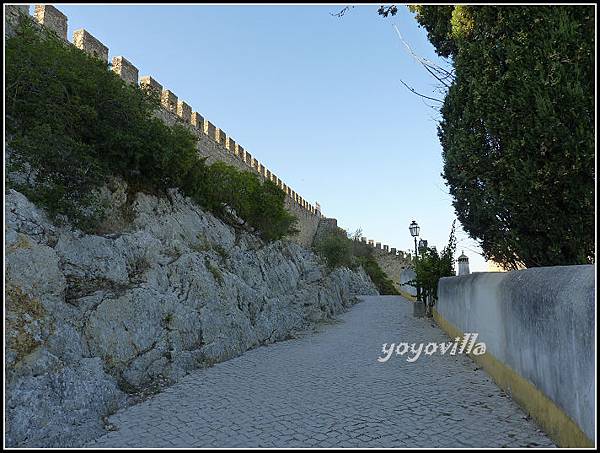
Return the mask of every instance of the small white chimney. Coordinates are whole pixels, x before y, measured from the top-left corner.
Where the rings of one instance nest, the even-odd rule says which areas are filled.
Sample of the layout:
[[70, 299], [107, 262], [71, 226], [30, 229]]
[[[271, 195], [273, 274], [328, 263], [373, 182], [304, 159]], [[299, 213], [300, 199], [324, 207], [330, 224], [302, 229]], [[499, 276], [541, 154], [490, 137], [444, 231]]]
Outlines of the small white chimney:
[[461, 255], [458, 258], [458, 274], [459, 276], [464, 275], [468, 275], [470, 274], [468, 258], [464, 253], [464, 250]]

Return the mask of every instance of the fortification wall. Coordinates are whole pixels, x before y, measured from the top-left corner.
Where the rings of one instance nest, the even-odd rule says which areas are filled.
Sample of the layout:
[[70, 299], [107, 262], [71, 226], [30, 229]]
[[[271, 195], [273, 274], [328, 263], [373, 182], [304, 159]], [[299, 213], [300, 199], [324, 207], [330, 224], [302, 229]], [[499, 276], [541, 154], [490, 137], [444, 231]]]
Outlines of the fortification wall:
[[[166, 123], [172, 125], [176, 123], [188, 124], [189, 129], [197, 138], [197, 148], [200, 155], [207, 158], [206, 162], [210, 164], [219, 161], [223, 162], [243, 171], [253, 171], [264, 180], [268, 178], [265, 168], [261, 174], [254, 158], [254, 166], [250, 165], [252, 157], [246, 158], [246, 154], [241, 146], [237, 145], [237, 152], [233, 153], [222, 143], [211, 137], [194, 124], [184, 122], [180, 116], [161, 108], [156, 115]], [[287, 210], [296, 216], [298, 220], [297, 225], [299, 232], [290, 238], [300, 244], [307, 247], [311, 247], [321, 217], [321, 213], [305, 202], [301, 204], [297, 195], [293, 190], [286, 185], [275, 175], [269, 172], [270, 179], [286, 192], [285, 206]], [[217, 129], [210, 127], [214, 134], [217, 135]], [[219, 134], [226, 135], [221, 130]], [[229, 139], [230, 146], [233, 140]], [[297, 196], [294, 200], [293, 195]]]
[[[396, 248], [389, 248], [386, 244], [379, 248], [373, 245], [374, 241], [361, 236], [360, 241], [372, 247], [373, 256], [376, 262], [382, 270], [392, 282], [395, 288], [401, 293], [413, 295], [414, 288], [407, 286], [401, 284], [407, 281], [405, 273], [412, 270], [410, 255], [397, 250]], [[333, 232], [341, 231], [346, 235], [346, 231], [337, 225], [337, 219], [322, 217], [317, 227], [314, 241], [317, 241]]]
[[[197, 147], [199, 154], [207, 158], [207, 163], [222, 161], [244, 171], [254, 171], [262, 180], [271, 180], [286, 193], [285, 207], [292, 213], [297, 216], [299, 233], [289, 238], [305, 246], [311, 246], [321, 215], [319, 203], [311, 204], [285, 183], [274, 173], [239, 144], [222, 129], [216, 126], [174, 93], [150, 76], [139, 77], [139, 72], [135, 65], [123, 56], [112, 57], [111, 69], [125, 81], [134, 84], [159, 96], [161, 107], [155, 114], [166, 123], [171, 125], [177, 122], [187, 125], [197, 138]], [[52, 5], [34, 5], [34, 20], [67, 42], [67, 17]], [[74, 31], [72, 45], [108, 64], [109, 48], [84, 28]], [[14, 25], [19, 14], [28, 14], [28, 8], [25, 4], [21, 6], [8, 6], [4, 20]]]
[[27, 5], [5, 5], [4, 16], [4, 23], [5, 37], [7, 38], [13, 35], [15, 27], [18, 21], [20, 15], [27, 15], [29, 6]]
[[294, 240], [298, 243], [303, 245], [309, 247], [313, 244], [315, 235], [321, 218], [319, 215], [313, 215], [297, 203], [293, 202], [291, 198], [287, 196], [285, 203], [288, 210], [298, 218], [298, 225], [299, 233], [294, 236]]
[[314, 236], [314, 242], [316, 243], [330, 234], [335, 233], [341, 233], [345, 235], [346, 231], [341, 228], [337, 226], [337, 219], [333, 218], [322, 217], [319, 222], [317, 226], [316, 232]]
[[478, 333], [478, 340], [486, 344], [486, 354], [473, 357], [492, 377], [504, 389], [537, 421], [560, 447], [592, 446], [595, 435], [595, 320], [595, 273], [592, 265], [533, 268], [509, 272], [478, 273], [440, 279], [434, 315], [439, 324], [451, 337], [460, 336], [464, 333]]
[[416, 273], [413, 266], [408, 265], [405, 269], [400, 272], [400, 279], [399, 284], [397, 287], [402, 294], [416, 297], [417, 293], [417, 288], [414, 286], [408, 283], [412, 281], [416, 278]]
[[[222, 129], [216, 126], [174, 93], [149, 75], [139, 77], [139, 70], [133, 63], [123, 56], [114, 56], [111, 61], [110, 68], [125, 81], [155, 93], [160, 98], [161, 108], [155, 114], [168, 124], [180, 123], [186, 125], [196, 135], [198, 152], [207, 159], [207, 163], [222, 161], [239, 169], [257, 173], [261, 178], [273, 181], [286, 193], [285, 207], [297, 217], [299, 233], [291, 239], [305, 246], [312, 245], [322, 216], [320, 204], [307, 202], [299, 193], [284, 182], [252, 154], [237, 142]], [[51, 5], [34, 5], [34, 17], [35, 21], [67, 42], [68, 17]], [[73, 31], [72, 45], [108, 64], [110, 49], [84, 28]], [[386, 254], [386, 258], [380, 258], [383, 265], [390, 269], [392, 279], [397, 282], [396, 276], [398, 269], [397, 262], [403, 262], [408, 258], [404, 253], [379, 242], [369, 240], [369, 244], [382, 253]], [[28, 5], [7, 5], [5, 14], [6, 32], [8, 35], [19, 14], [28, 14]], [[366, 238], [362, 238], [363, 242], [367, 242]]]
[[397, 290], [403, 292], [413, 295], [412, 287], [406, 286], [402, 286], [403, 280], [404, 271], [411, 268], [411, 263], [404, 255], [394, 254], [388, 251], [376, 249], [373, 254], [375, 260], [379, 266], [386, 274], [390, 279]]

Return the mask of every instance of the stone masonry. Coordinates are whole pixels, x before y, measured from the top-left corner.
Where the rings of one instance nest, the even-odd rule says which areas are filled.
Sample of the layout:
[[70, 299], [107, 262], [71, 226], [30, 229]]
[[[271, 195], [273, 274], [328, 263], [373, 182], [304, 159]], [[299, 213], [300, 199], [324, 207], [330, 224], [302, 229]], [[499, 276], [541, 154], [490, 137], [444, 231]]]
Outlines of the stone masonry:
[[37, 22], [56, 33], [61, 38], [66, 41], [67, 39], [67, 17], [52, 5], [35, 5], [34, 12], [34, 17]]
[[177, 103], [177, 114], [183, 121], [187, 123], [191, 123], [191, 113], [192, 111], [190, 106], [186, 103], [184, 101], [178, 100]]
[[203, 133], [204, 124], [204, 120], [203, 116], [199, 114], [200, 113], [194, 111], [191, 115], [191, 123], [198, 131], [202, 131]]
[[137, 86], [138, 80], [138, 70], [135, 66], [122, 56], [117, 56], [112, 58], [112, 70], [122, 78], [126, 82]]
[[8, 38], [14, 35], [16, 25], [17, 25], [20, 17], [28, 15], [28, 5], [6, 5], [5, 8], [4, 26], [5, 34], [5, 38]]
[[99, 59], [104, 62], [108, 62], [108, 48], [92, 35], [84, 29], [79, 29], [73, 32], [73, 42], [75, 46], [89, 54]]
[[140, 87], [145, 90], [154, 94], [158, 98], [160, 98], [162, 94], [163, 86], [153, 78], [149, 76], [143, 76], [140, 80]]
[[164, 109], [171, 113], [177, 113], [177, 104], [178, 100], [176, 95], [172, 91], [163, 88], [161, 95], [161, 104]]

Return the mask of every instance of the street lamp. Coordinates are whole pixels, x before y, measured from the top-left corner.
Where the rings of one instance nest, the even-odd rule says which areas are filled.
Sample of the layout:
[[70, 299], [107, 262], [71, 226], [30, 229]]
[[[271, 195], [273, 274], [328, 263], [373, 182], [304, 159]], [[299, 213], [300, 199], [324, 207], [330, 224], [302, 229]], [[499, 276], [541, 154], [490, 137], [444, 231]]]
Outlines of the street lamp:
[[[421, 255], [424, 255], [427, 251], [428, 245], [428, 241], [424, 239], [419, 239], [418, 245], [418, 249]], [[425, 304], [427, 306], [429, 302], [429, 298], [427, 292], [419, 287], [417, 291], [420, 293], [421, 298]]]
[[415, 239], [415, 243], [416, 241], [416, 237], [418, 237], [419, 236], [420, 228], [416, 222], [416, 221], [413, 220], [409, 227], [409, 230], [411, 234]]
[[[409, 226], [409, 230], [411, 235], [414, 239], [415, 247], [415, 264], [418, 256], [417, 237], [418, 237], [420, 232], [420, 228], [414, 219], [411, 224]], [[417, 302], [420, 301], [420, 289], [418, 283], [417, 286]]]

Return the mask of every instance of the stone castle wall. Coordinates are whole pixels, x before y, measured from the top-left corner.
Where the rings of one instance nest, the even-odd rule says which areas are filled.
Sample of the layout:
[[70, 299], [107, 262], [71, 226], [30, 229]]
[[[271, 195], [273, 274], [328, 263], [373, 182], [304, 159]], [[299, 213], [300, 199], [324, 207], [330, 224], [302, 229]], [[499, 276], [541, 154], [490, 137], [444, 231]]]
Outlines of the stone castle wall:
[[[196, 135], [198, 152], [207, 159], [207, 163], [222, 161], [241, 170], [256, 172], [263, 179], [271, 180], [286, 193], [285, 205], [290, 212], [297, 216], [299, 233], [291, 239], [305, 246], [312, 245], [320, 221], [323, 217], [319, 203], [311, 204], [226, 133], [223, 129], [216, 126], [179, 97], [149, 75], [139, 77], [139, 72], [132, 62], [121, 56], [114, 56], [111, 62], [111, 69], [125, 81], [153, 92], [160, 97], [161, 107], [157, 114], [166, 124], [182, 123], [188, 125], [189, 129]], [[33, 17], [37, 23], [52, 31], [67, 42], [68, 18], [52, 5], [35, 5]], [[79, 29], [73, 32], [72, 44], [87, 53], [108, 63], [109, 49], [88, 31], [84, 29]], [[28, 14], [28, 5], [7, 5], [5, 11], [6, 30], [8, 34], [11, 24], [15, 23], [19, 14]], [[403, 260], [405, 254], [387, 246], [369, 239], [369, 244], [374, 246], [377, 250]]]
[[[168, 124], [180, 123], [187, 124], [192, 132], [196, 135], [199, 154], [207, 158], [207, 163], [222, 161], [241, 170], [257, 172], [261, 179], [272, 181], [286, 193], [285, 205], [298, 219], [297, 228], [301, 231], [291, 239], [305, 246], [311, 246], [319, 220], [322, 216], [319, 205], [310, 203], [239, 144], [222, 129], [213, 124], [176, 95], [150, 76], [139, 77], [139, 72], [132, 62], [121, 56], [114, 56], [111, 63], [112, 70], [128, 83], [139, 85], [143, 89], [153, 91], [160, 97], [161, 108], [156, 115]], [[67, 42], [67, 17], [52, 5], [35, 5], [33, 19], [47, 29], [51, 30]], [[73, 32], [72, 45], [108, 64], [109, 48], [84, 29], [79, 29]], [[28, 5], [8, 5], [5, 14], [5, 20], [11, 25], [15, 23], [19, 14], [28, 14]]]
[[373, 255], [378, 265], [392, 281], [395, 288], [400, 291], [413, 295], [412, 287], [404, 285], [401, 285], [406, 282], [403, 280], [403, 274], [408, 270], [413, 268], [411, 262], [401, 251], [401, 254], [393, 254], [384, 250], [375, 250]]
[[[413, 295], [413, 288], [402, 284], [407, 281], [404, 275], [406, 272], [412, 270], [412, 263], [410, 254], [406, 254], [402, 251], [398, 251], [394, 248], [390, 249], [387, 245], [379, 248], [375, 247], [373, 240], [368, 240], [364, 236], [359, 239], [362, 243], [369, 245], [372, 249], [374, 260], [393, 283], [394, 287], [402, 293]], [[315, 242], [332, 233], [337, 233], [348, 234], [345, 230], [339, 227], [336, 219], [324, 217], [320, 219], [315, 236]]]

